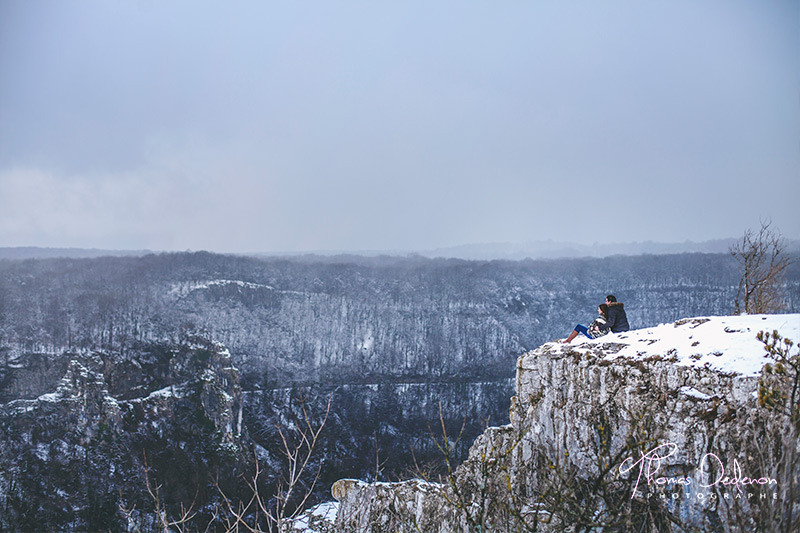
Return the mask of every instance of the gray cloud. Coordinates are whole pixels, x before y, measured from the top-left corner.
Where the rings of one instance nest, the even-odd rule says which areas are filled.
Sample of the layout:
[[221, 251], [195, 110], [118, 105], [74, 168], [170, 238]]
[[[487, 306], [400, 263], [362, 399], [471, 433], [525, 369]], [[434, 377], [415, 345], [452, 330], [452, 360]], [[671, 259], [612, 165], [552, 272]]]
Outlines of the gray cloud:
[[[640, 240], [683, 241], [730, 237], [768, 217], [789, 236], [799, 237], [800, 219], [795, 205], [800, 165], [800, 68], [797, 63], [800, 8], [795, 2], [746, 3], [704, 2], [534, 4], [408, 3], [387, 6], [368, 2], [325, 3], [97, 2], [62, 2], [47, 6], [11, 0], [0, 7], [0, 244], [238, 251], [328, 249], [418, 249], [477, 242], [553, 239], [588, 243]], [[777, 192], [753, 205], [761, 191]]]

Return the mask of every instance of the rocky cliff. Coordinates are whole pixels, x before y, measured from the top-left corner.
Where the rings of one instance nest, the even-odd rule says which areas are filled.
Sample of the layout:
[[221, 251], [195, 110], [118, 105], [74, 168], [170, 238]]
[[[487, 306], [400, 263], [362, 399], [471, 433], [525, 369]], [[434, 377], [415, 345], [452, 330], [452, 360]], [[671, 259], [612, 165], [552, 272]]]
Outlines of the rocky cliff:
[[518, 358], [516, 388], [508, 426], [488, 428], [472, 446], [468, 460], [434, 483], [419, 479], [395, 484], [371, 484], [345, 479], [334, 484], [333, 493], [339, 504], [334, 529], [341, 531], [551, 531], [603, 529], [649, 531], [796, 531], [800, 513], [800, 414], [798, 388], [800, 381], [800, 355], [788, 339], [800, 339], [800, 315], [697, 318], [571, 344], [548, 343]]
[[0, 405], [0, 526], [3, 531], [115, 531], [127, 528], [153, 530], [156, 507], [178, 517], [181, 504], [200, 515], [209, 510], [217, 494], [217, 484], [234, 494], [236, 477], [249, 469], [250, 444], [248, 434], [242, 423], [242, 400], [237, 373], [224, 346], [195, 338], [175, 346], [149, 346], [120, 360], [117, 354], [95, 352], [64, 354], [60, 359], [67, 361], [64, 374], [51, 393], [36, 389], [48, 385], [23, 379], [45, 356], [18, 363], [20, 388], [35, 396]]

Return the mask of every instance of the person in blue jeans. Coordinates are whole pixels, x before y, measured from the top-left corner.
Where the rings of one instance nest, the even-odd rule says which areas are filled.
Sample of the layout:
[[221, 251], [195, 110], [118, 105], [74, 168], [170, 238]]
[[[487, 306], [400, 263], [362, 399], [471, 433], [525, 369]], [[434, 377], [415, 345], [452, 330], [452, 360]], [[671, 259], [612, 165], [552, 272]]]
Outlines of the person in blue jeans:
[[598, 316], [588, 327], [581, 324], [578, 324], [563, 343], [570, 343], [577, 335], [582, 334], [591, 339], [599, 337], [608, 333], [611, 329], [608, 323], [609, 315], [609, 305], [606, 303], [598, 305]]

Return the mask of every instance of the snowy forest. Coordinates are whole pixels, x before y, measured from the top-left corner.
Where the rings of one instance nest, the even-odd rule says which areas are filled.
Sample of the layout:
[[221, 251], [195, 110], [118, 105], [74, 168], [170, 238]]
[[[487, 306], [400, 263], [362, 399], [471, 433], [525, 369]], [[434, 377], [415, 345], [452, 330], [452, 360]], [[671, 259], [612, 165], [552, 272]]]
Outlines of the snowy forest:
[[[447, 259], [334, 257], [330, 258], [261, 259], [200, 253], [121, 257], [0, 261], [0, 348], [6, 361], [25, 353], [52, 353], [81, 350], [106, 350], [123, 354], [138, 343], [176, 341], [189, 334], [209, 337], [229, 347], [240, 370], [244, 389], [265, 389], [288, 383], [365, 383], [395, 381], [481, 380], [512, 376], [515, 357], [546, 341], [566, 336], [576, 322], [591, 320], [608, 292], [626, 304], [634, 329], [697, 314], [731, 314], [739, 275], [736, 264], [727, 254], [690, 254], [509, 262], [477, 262]], [[788, 277], [787, 310], [798, 309], [798, 268], [795, 264]]]
[[[256, 461], [263, 464], [266, 485], [280, 476], [278, 427], [292, 424], [301, 404], [318, 413], [330, 397], [330, 418], [312, 466], [321, 472], [315, 499], [324, 500], [332, 482], [343, 477], [384, 480], [400, 479], [416, 466], [435, 463], [438, 452], [430, 435], [441, 418], [454, 435], [464, 428], [454, 452], [461, 458], [483, 426], [506, 423], [517, 357], [545, 342], [565, 337], [578, 322], [589, 323], [608, 293], [624, 303], [632, 328], [642, 328], [693, 316], [731, 314], [740, 275], [736, 261], [728, 254], [647, 255], [558, 260], [476, 261], [406, 257], [309, 256], [289, 258], [259, 258], [198, 252], [119, 257], [0, 260], [0, 434], [9, 444], [0, 456], [0, 505], [8, 528], [35, 519], [54, 528], [120, 529], [122, 504], [146, 506], [142, 471], [173, 478], [164, 488], [184, 487], [163, 497], [175, 506], [192, 497], [189, 484], [204, 488], [194, 495], [208, 505], [215, 497], [200, 472], [229, 469], [231, 484]], [[87, 383], [95, 383], [104, 406], [116, 402], [120, 427], [88, 410], [75, 422], [44, 400], [57, 389], [84, 397]], [[241, 403], [244, 429], [231, 441], [227, 407], [208, 401], [208, 360], [227, 375], [220, 383], [228, 402]], [[164, 388], [187, 384], [193, 368], [199, 369], [198, 400], [205, 410], [199, 416], [188, 403], [163, 405]], [[788, 268], [784, 288], [786, 311], [800, 311], [800, 266], [796, 261]], [[93, 426], [90, 439], [69, 424]], [[89, 489], [98, 484], [107, 488], [101, 496]], [[167, 468], [180, 456], [184, 469]], [[217, 447], [206, 446], [202, 440], [219, 439]], [[87, 461], [104, 467], [81, 469]]]

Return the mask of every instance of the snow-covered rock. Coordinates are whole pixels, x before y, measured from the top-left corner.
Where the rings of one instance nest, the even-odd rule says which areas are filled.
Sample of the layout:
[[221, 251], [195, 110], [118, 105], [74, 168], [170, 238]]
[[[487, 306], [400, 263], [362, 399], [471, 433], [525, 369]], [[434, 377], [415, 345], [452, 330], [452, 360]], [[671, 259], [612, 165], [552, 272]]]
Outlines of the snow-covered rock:
[[[773, 530], [800, 513], [797, 490], [800, 485], [800, 422], [789, 414], [791, 388], [800, 381], [797, 369], [771, 359], [757, 333], [777, 331], [784, 338], [800, 340], [800, 314], [693, 318], [653, 327], [570, 344], [550, 342], [518, 358], [515, 396], [512, 403], [509, 426], [490, 428], [475, 441], [468, 458], [444, 484], [415, 487], [407, 483], [378, 485], [349, 481], [335, 485], [334, 495], [340, 503], [336, 524], [344, 531], [412, 531], [423, 516], [430, 531], [447, 532], [474, 530], [518, 531], [528, 529], [563, 531], [574, 527], [674, 531]], [[797, 363], [796, 348], [779, 343]]]
[[763, 345], [755, 336], [760, 331], [779, 331], [785, 338], [800, 339], [800, 314], [781, 315], [754, 315], [705, 317], [685, 319], [655, 327], [608, 335], [594, 340], [587, 339], [583, 342], [574, 341], [571, 349], [583, 353], [596, 352], [598, 345], [609, 359], [620, 357], [636, 360], [658, 357], [667, 358], [677, 365], [695, 368], [706, 368], [725, 373], [734, 373], [747, 377], [758, 376], [766, 361], [763, 357]]
[[335, 533], [337, 530], [335, 524], [335, 520], [338, 512], [339, 504], [336, 502], [326, 502], [317, 505], [305, 511], [295, 518], [285, 520], [281, 525], [281, 531], [288, 533]]

